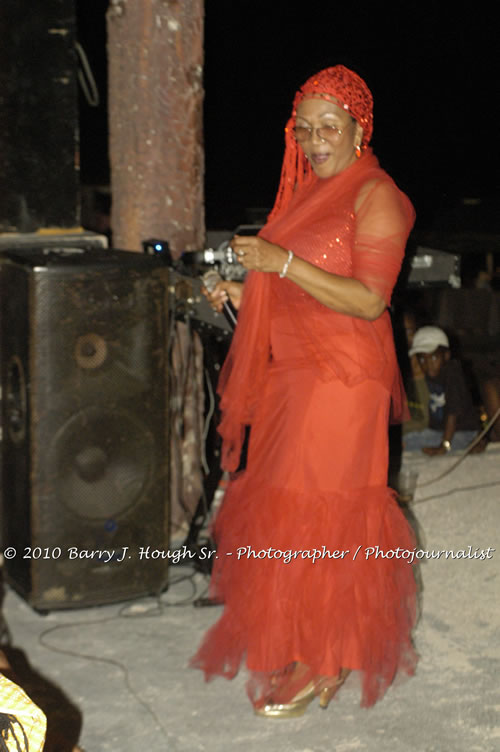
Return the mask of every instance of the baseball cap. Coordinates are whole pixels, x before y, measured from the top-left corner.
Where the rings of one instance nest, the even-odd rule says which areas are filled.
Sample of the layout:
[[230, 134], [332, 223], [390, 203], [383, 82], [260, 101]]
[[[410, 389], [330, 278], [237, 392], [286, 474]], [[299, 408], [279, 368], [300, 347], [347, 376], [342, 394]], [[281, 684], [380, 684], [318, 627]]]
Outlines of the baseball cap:
[[411, 356], [417, 353], [433, 353], [440, 345], [449, 349], [449, 341], [447, 336], [443, 330], [438, 327], [432, 326], [425, 326], [418, 329], [415, 333], [409, 355]]

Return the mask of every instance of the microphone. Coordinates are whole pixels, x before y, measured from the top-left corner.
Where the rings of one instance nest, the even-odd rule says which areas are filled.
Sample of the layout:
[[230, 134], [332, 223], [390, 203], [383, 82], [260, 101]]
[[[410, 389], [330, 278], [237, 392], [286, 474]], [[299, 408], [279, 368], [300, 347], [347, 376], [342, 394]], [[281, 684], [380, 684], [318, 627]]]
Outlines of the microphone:
[[[222, 279], [216, 270], [212, 269], [202, 275], [202, 280], [205, 287], [209, 292], [213, 292], [218, 282], [222, 281]], [[223, 305], [222, 312], [232, 329], [236, 328], [237, 320], [237, 312], [230, 300], [227, 300]]]
[[181, 258], [184, 263], [189, 264], [216, 264], [221, 263], [238, 264], [239, 262], [238, 258], [227, 242], [222, 244], [219, 248], [215, 250], [210, 248], [202, 251], [187, 251], [182, 254]]

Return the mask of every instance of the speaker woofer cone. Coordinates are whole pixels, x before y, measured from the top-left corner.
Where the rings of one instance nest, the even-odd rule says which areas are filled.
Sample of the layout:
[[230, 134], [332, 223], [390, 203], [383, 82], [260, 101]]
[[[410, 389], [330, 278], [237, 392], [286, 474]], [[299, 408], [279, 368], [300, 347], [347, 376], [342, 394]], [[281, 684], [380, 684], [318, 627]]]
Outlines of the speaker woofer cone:
[[155, 445], [152, 433], [144, 424], [125, 411], [112, 411], [97, 407], [90, 407], [71, 417], [57, 432], [51, 444], [49, 455], [49, 474], [52, 490], [61, 504], [82, 519], [93, 520], [113, 519], [133, 509], [148, 490], [154, 476], [156, 461]]

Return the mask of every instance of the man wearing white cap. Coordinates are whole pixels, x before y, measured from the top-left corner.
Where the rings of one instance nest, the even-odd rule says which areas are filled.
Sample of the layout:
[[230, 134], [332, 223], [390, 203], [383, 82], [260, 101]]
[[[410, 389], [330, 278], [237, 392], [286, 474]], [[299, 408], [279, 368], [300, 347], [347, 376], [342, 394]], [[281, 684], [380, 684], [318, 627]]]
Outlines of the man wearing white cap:
[[406, 433], [404, 437], [404, 448], [411, 451], [421, 449], [427, 454], [432, 455], [444, 454], [452, 450], [465, 449], [477, 435], [479, 427], [479, 416], [472, 402], [471, 396], [466, 384], [462, 368], [458, 360], [452, 359], [447, 334], [441, 329], [434, 326], [424, 326], [415, 333], [409, 353], [410, 357], [415, 354], [424, 373], [429, 391], [429, 427], [423, 430]]

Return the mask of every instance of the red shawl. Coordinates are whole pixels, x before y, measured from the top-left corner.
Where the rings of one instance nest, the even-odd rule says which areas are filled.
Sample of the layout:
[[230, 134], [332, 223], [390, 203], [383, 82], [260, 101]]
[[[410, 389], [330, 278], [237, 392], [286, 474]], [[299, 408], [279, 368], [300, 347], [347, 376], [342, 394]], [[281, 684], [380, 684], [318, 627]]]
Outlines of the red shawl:
[[[223, 467], [233, 472], [237, 468], [246, 424], [251, 424], [255, 407], [262, 390], [272, 355], [270, 333], [271, 319], [277, 313], [289, 315], [304, 355], [304, 364], [317, 369], [319, 378], [326, 380], [338, 378], [347, 386], [354, 386], [369, 378], [379, 380], [393, 395], [393, 415], [401, 419], [404, 401], [388, 311], [373, 322], [333, 311], [317, 301], [293, 282], [270, 273], [250, 272], [247, 276], [236, 331], [220, 377], [218, 390], [221, 397], [222, 420], [219, 429], [223, 439]], [[269, 221], [260, 233], [263, 238], [292, 251], [298, 256], [334, 274], [357, 279], [384, 298], [388, 303], [401, 266], [407, 238], [414, 221], [414, 211], [408, 199], [381, 168], [371, 150], [367, 149], [359, 160], [339, 174], [327, 179], [311, 178], [298, 187], [289, 204]]]

